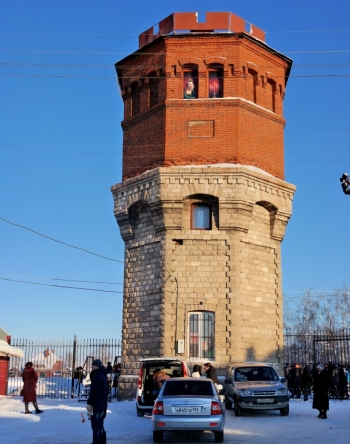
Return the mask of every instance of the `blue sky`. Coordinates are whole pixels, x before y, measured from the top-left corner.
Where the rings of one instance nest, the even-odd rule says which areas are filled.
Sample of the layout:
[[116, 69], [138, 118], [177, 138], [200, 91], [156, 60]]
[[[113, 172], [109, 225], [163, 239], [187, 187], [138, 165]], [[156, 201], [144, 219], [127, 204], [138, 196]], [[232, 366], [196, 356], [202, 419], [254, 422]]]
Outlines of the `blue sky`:
[[[173, 7], [167, 2], [65, 1], [56, 2], [16, 0], [0, 4], [0, 298], [0, 326], [14, 337], [36, 339], [72, 338], [75, 333], [79, 338], [108, 338], [121, 336], [122, 294], [124, 245], [114, 218], [110, 186], [121, 181], [122, 130], [123, 105], [115, 77], [114, 63], [138, 48], [138, 35], [173, 12], [200, 11], [230, 11], [266, 31], [267, 44], [294, 60], [284, 102], [285, 126], [285, 180], [297, 186], [292, 214], [282, 246], [283, 289], [286, 301], [297, 302], [303, 291], [330, 292], [349, 282], [348, 248], [349, 244], [350, 197], [342, 194], [339, 178], [343, 172], [350, 172], [350, 130], [348, 105], [350, 100], [350, 5], [343, 0], [282, 2], [277, 0], [234, 2], [223, 1], [177, 2]], [[105, 257], [100, 257], [37, 235], [32, 231]], [[69, 287], [89, 288], [80, 291]]]

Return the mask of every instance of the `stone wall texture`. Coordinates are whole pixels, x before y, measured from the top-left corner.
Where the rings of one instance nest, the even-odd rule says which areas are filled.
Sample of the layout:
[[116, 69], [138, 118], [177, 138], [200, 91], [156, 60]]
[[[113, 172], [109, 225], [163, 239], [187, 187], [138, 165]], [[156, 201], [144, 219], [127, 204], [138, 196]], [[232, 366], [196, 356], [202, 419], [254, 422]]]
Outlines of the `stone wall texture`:
[[[188, 359], [188, 314], [192, 311], [209, 311], [215, 313], [215, 367], [224, 371], [228, 362], [254, 360], [274, 363], [277, 367], [282, 364], [283, 338], [283, 312], [280, 247], [291, 212], [295, 187], [256, 168], [247, 166], [212, 165], [204, 166], [158, 168], [126, 181], [113, 187], [115, 214], [125, 245], [125, 264], [122, 344], [123, 375], [137, 375], [141, 358], [156, 356], [176, 356], [175, 340], [185, 339], [184, 359]], [[191, 203], [212, 203], [212, 230], [191, 230], [190, 221]], [[130, 390], [130, 377], [126, 382], [121, 379], [120, 397]]]

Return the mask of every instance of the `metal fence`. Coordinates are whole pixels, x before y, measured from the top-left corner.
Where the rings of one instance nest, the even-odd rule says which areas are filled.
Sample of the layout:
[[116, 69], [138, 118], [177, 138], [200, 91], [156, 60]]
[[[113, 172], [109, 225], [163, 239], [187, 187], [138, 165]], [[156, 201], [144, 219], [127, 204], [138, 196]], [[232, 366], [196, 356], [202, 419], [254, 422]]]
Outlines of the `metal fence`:
[[[26, 362], [31, 361], [38, 372], [39, 378], [37, 386], [37, 396], [56, 398], [66, 398], [79, 396], [80, 385], [74, 379], [74, 372], [78, 367], [82, 367], [84, 376], [90, 371], [91, 362], [93, 358], [99, 358], [105, 366], [109, 361], [113, 365], [121, 362], [121, 341], [112, 339], [106, 340], [79, 340], [75, 337], [70, 341], [36, 341], [12, 339], [11, 345], [24, 350], [24, 359], [11, 357], [9, 362], [8, 395], [18, 395], [23, 385], [21, 375]], [[350, 366], [350, 329], [346, 329], [333, 334], [324, 334], [317, 332], [313, 334], [293, 334], [287, 331], [284, 336], [284, 362], [292, 364], [298, 363], [303, 364], [313, 364], [319, 362]]]
[[79, 395], [80, 385], [74, 378], [74, 372], [78, 367], [82, 367], [84, 376], [91, 370], [91, 363], [92, 359], [100, 359], [105, 366], [110, 361], [112, 365], [120, 363], [121, 359], [121, 345], [120, 340], [109, 339], [107, 340], [96, 340], [92, 339], [84, 340], [78, 340], [75, 336], [72, 340], [62, 341], [35, 341], [16, 339], [11, 340], [11, 346], [24, 350], [24, 358], [11, 357], [9, 363], [9, 373], [7, 394], [12, 395], [18, 395], [23, 385], [21, 376], [25, 363], [29, 361], [33, 362], [35, 370], [38, 372], [39, 379], [37, 385], [37, 395], [40, 396], [54, 398], [65, 398], [74, 397]]
[[349, 366], [350, 364], [350, 329], [345, 329], [331, 334], [324, 334], [320, 332], [316, 332], [315, 334], [295, 334], [285, 333], [284, 338], [284, 363], [298, 363], [313, 364], [318, 362]]

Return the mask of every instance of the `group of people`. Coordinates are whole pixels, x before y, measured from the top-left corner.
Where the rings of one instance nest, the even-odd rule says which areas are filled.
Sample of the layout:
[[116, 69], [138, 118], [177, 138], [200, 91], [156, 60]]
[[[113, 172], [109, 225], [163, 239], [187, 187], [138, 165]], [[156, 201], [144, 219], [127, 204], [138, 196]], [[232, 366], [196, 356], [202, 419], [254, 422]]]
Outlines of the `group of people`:
[[303, 366], [299, 364], [295, 364], [291, 365], [287, 364], [285, 370], [285, 375], [288, 383], [288, 387], [292, 398], [300, 398], [302, 394], [306, 402], [313, 391], [313, 408], [319, 411], [318, 417], [322, 419], [326, 419], [329, 408], [329, 395], [336, 395], [343, 399], [348, 395], [348, 386], [347, 373], [345, 366], [341, 366], [329, 364], [325, 365], [321, 364], [314, 365], [312, 369], [307, 365]]
[[[111, 386], [116, 389], [120, 372], [120, 364], [112, 366], [109, 361], [105, 367], [100, 359], [95, 359], [92, 363], [90, 376], [91, 382], [89, 396], [87, 400], [87, 411], [91, 420], [91, 425], [93, 433], [93, 444], [106, 444], [106, 433], [104, 429], [104, 420], [106, 416], [108, 399]], [[329, 400], [330, 378], [329, 373], [323, 364], [317, 364], [311, 372], [308, 366], [303, 367], [296, 364], [290, 367], [286, 365], [286, 376], [289, 388], [292, 397], [300, 397], [301, 391], [304, 395], [304, 400], [308, 401], [308, 396], [313, 390], [313, 408], [319, 411], [318, 417], [322, 419], [326, 419], [329, 408]], [[33, 403], [37, 415], [44, 412], [38, 408], [36, 393], [36, 388], [38, 377], [32, 362], [27, 362], [22, 375], [23, 383], [23, 388], [21, 392], [25, 406], [25, 414], [29, 414], [33, 413], [29, 409], [29, 403]], [[158, 368], [154, 373], [153, 377], [154, 385], [154, 394], [157, 395], [165, 380], [171, 378], [168, 374]], [[211, 379], [216, 385], [218, 382], [217, 373], [215, 368], [210, 362], [204, 363], [205, 376]], [[202, 376], [202, 366], [195, 364], [190, 376], [198, 378]]]
[[[291, 367], [288, 363], [285, 368], [285, 376], [288, 383], [288, 387], [292, 398], [301, 398], [301, 394], [305, 395], [304, 396], [304, 400], [307, 401], [309, 396], [311, 392], [312, 382], [312, 377], [310, 369], [308, 365], [304, 366], [297, 364], [292, 364]], [[316, 374], [316, 366], [314, 372]]]
[[[288, 386], [291, 393], [291, 397], [300, 398], [303, 394], [305, 402], [307, 401], [312, 389], [314, 376], [317, 374], [316, 364], [310, 369], [309, 365], [294, 364], [292, 365], [287, 364], [285, 368], [285, 376], [288, 382]], [[350, 382], [350, 373], [346, 366], [328, 363], [329, 364], [325, 364], [325, 369], [328, 375], [329, 383], [329, 396], [334, 396], [343, 399], [349, 396], [348, 386]]]
[[[217, 385], [218, 381], [216, 369], [210, 362], [208, 362], [204, 364], [205, 374], [206, 377], [212, 379], [212, 381]], [[196, 364], [193, 368], [191, 376], [194, 377], [198, 377], [198, 378], [202, 376], [202, 370], [201, 366]]]
[[[156, 396], [158, 395], [165, 381], [171, 377], [164, 371], [160, 369], [156, 369], [153, 374], [153, 382], [154, 386], [153, 391], [153, 395]], [[212, 379], [214, 383], [218, 383], [217, 373], [215, 368], [210, 362], [204, 363], [205, 373], [205, 377]], [[202, 376], [202, 371], [201, 366], [196, 364], [192, 370], [191, 376], [199, 378]], [[177, 375], [172, 375], [175, 376]]]
[[[104, 420], [106, 416], [108, 399], [111, 387], [113, 397], [113, 387], [116, 391], [121, 368], [121, 364], [117, 364], [112, 367], [110, 361], [105, 368], [100, 359], [94, 359], [91, 365], [90, 381], [91, 380], [89, 395], [86, 407], [90, 421], [91, 419], [91, 426], [93, 433], [93, 444], [106, 444], [106, 433], [104, 429]], [[22, 374], [23, 384], [21, 392], [25, 406], [25, 414], [29, 414], [33, 413], [29, 409], [29, 403], [33, 403], [37, 415], [44, 412], [38, 408], [36, 392], [38, 376], [32, 362], [27, 362]], [[83, 367], [77, 367], [74, 374], [74, 379], [76, 379], [78, 384], [81, 384], [83, 380]]]

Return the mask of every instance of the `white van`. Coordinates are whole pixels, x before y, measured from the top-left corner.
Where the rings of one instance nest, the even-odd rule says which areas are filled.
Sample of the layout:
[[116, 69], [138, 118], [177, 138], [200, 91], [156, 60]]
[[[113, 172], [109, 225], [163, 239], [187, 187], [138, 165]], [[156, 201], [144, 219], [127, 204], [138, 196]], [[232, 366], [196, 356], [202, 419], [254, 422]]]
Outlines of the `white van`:
[[157, 397], [154, 393], [154, 383], [153, 376], [157, 369], [165, 372], [170, 378], [175, 377], [182, 377], [191, 376], [187, 365], [185, 361], [178, 357], [154, 357], [152, 358], [145, 358], [140, 361], [141, 363], [138, 378], [136, 394], [136, 410], [138, 416], [143, 416], [145, 412], [151, 413], [153, 407], [154, 401]]

